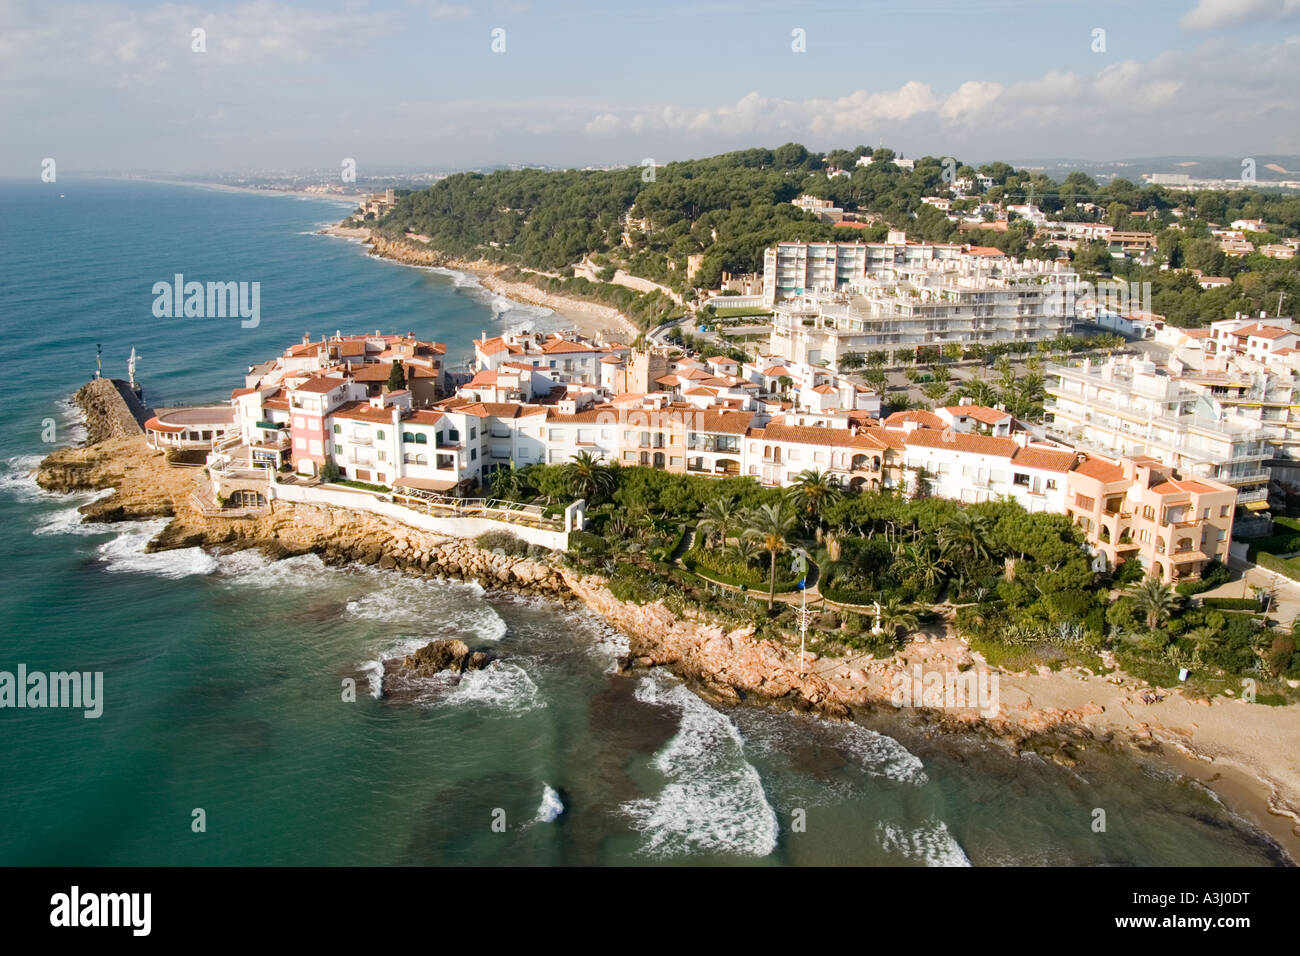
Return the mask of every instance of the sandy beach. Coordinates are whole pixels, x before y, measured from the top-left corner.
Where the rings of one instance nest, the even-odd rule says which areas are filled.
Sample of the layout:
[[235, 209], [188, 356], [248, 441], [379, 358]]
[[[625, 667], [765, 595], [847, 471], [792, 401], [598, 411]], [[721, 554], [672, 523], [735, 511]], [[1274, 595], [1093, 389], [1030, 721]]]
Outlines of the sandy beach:
[[549, 308], [563, 320], [563, 324], [589, 337], [603, 336], [606, 341], [616, 340], [628, 345], [642, 333], [633, 323], [612, 307], [571, 298], [544, 290], [525, 282], [508, 281], [498, 276], [504, 267], [484, 260], [462, 260], [409, 242], [397, 244], [377, 239], [368, 228], [334, 225], [321, 230], [322, 234], [366, 242], [372, 254], [414, 267], [446, 269], [473, 276], [483, 288], [520, 304]]
[[[996, 715], [982, 715], [974, 709], [953, 708], [943, 712], [950, 722], [985, 725], [999, 733], [1015, 728], [1031, 732], [1079, 728], [1088, 733], [1053, 758], [1069, 764], [1094, 741], [1115, 742], [1157, 756], [1164, 763], [1210, 788], [1230, 808], [1272, 836], [1294, 860], [1300, 861], [1300, 706], [1269, 706], [1226, 697], [1205, 700], [1185, 696], [1180, 688], [1156, 688], [1119, 670], [1100, 676], [1075, 667], [1052, 671], [1044, 667], [1036, 673], [1016, 673], [995, 669], [1000, 697]], [[965, 667], [987, 668], [985, 661], [958, 636], [919, 636], [891, 658], [822, 658], [812, 668], [853, 701], [878, 704], [889, 700], [897, 673], [940, 671], [955, 672]]]

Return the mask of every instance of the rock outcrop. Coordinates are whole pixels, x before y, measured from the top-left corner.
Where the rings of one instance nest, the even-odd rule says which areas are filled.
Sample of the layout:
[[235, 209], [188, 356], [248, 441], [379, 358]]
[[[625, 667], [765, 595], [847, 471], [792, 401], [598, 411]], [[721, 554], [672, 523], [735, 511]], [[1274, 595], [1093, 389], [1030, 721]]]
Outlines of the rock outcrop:
[[458, 639], [439, 639], [431, 642], [424, 647], [405, 657], [400, 666], [405, 675], [413, 677], [428, 677], [443, 671], [462, 672], [468, 670], [481, 670], [492, 661], [492, 655], [484, 651], [471, 652], [466, 643]]

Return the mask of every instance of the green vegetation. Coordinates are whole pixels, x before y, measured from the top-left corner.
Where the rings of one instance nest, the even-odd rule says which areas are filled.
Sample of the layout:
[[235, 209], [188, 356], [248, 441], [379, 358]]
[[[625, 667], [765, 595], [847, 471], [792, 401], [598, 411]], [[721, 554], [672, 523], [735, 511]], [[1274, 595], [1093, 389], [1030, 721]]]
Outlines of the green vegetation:
[[[1030, 222], [1013, 218], [1006, 230], [964, 230], [920, 198], [931, 195], [950, 196], [941, 158], [920, 156], [910, 172], [892, 164], [893, 151], [862, 146], [818, 154], [791, 142], [776, 149], [751, 149], [656, 167], [653, 182], [642, 181], [642, 169], [545, 171], [533, 169], [453, 175], [424, 190], [403, 194], [375, 228], [394, 239], [409, 230], [429, 236], [433, 247], [454, 255], [518, 266], [524, 281], [554, 283], [550, 289], [635, 311], [643, 328], [654, 324], [649, 313], [665, 312], [664, 301], [641, 301], [644, 294], [609, 283], [618, 267], [688, 295], [696, 288], [717, 288], [723, 274], [761, 271], [763, 250], [780, 240], [843, 240], [844, 232], [789, 203], [802, 193], [828, 199], [871, 223], [852, 238], [880, 242], [890, 228], [905, 228], [910, 238], [926, 241], [962, 241], [994, 247], [1017, 257], [1049, 258], [1061, 251], [1039, 238]], [[1261, 188], [1184, 192], [1117, 179], [1103, 186], [1078, 171], [1058, 183], [1046, 175], [995, 162], [978, 168], [994, 182], [984, 194], [954, 201], [955, 211], [969, 211], [981, 202], [1035, 202], [1051, 219], [1106, 222], [1118, 230], [1152, 231], [1158, 244], [1150, 265], [1113, 257], [1106, 242], [1083, 243], [1070, 257], [1085, 277], [1114, 275], [1127, 281], [1152, 283], [1154, 309], [1178, 325], [1198, 326], [1242, 312], [1276, 308], [1279, 293], [1300, 302], [1300, 259], [1274, 260], [1259, 254], [1227, 258], [1209, 231], [1211, 221], [1222, 226], [1238, 218], [1262, 218], [1269, 231], [1248, 236], [1256, 244], [1300, 235], [1300, 198]], [[586, 256], [598, 262], [600, 282], [538, 273], [563, 273]], [[1231, 285], [1203, 290], [1187, 268], [1233, 279]], [[700, 256], [698, 269], [687, 275], [689, 256]], [[845, 169], [849, 176], [827, 177], [830, 167]], [[958, 179], [977, 171], [959, 163]], [[857, 166], [857, 158], [871, 154], [871, 165]]]
[[391, 366], [387, 383], [387, 391], [393, 391], [406, 388], [406, 378], [400, 361], [394, 359]]
[[721, 319], [737, 317], [756, 317], [769, 318], [774, 314], [770, 311], [759, 307], [719, 307], [713, 309], [713, 315]]
[[[993, 664], [1014, 668], [1078, 665], [1101, 669], [1101, 652], [1110, 650], [1128, 671], [1160, 684], [1174, 684], [1180, 667], [1192, 668], [1197, 687], [1220, 692], [1248, 674], [1283, 696], [1293, 693], [1280, 680], [1300, 667], [1294, 635], [1278, 632], [1260, 615], [1257, 601], [1206, 599], [1199, 607], [1131, 562], [1109, 575], [1094, 572], [1077, 531], [1063, 515], [1026, 512], [1011, 500], [967, 504], [932, 498], [906, 499], [894, 492], [842, 492], [816, 471], [805, 471], [789, 489], [764, 488], [748, 477], [713, 479], [614, 465], [581, 456], [566, 464], [532, 466], [520, 473], [520, 481], [544, 496], [589, 492], [588, 530], [572, 537], [568, 561], [609, 578], [616, 597], [641, 602], [663, 600], [674, 612], [703, 614], [732, 626], [754, 624], [759, 635], [795, 645], [799, 633], [792, 606], [776, 599], [797, 585], [789, 553], [803, 547], [814, 559], [810, 580], [829, 604], [816, 625], [819, 654], [854, 648], [886, 653], [915, 630], [951, 615], [952, 625]], [[883, 634], [871, 634], [874, 603], [881, 604]], [[677, 564], [672, 557], [693, 528], [692, 544]], [[1207, 578], [1218, 582], [1228, 571], [1215, 563], [1207, 568]]]
[[390, 486], [348, 479], [337, 478], [331, 483], [379, 493], [387, 493], [391, 492]]
[[529, 554], [529, 544], [508, 531], [490, 531], [480, 535], [475, 540], [476, 547], [486, 551], [499, 551], [510, 556], [520, 557]]

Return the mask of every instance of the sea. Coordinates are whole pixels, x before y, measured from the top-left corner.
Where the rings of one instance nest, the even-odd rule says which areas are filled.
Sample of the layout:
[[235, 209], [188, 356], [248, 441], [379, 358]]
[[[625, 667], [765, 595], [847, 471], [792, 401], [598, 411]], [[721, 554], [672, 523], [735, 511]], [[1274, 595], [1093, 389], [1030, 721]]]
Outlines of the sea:
[[[6, 373], [0, 380], [0, 670], [102, 672], [102, 716], [71, 709], [0, 709], [0, 865], [738, 865], [743, 866], [1280, 865], [1286, 854], [1213, 794], [1150, 759], [1096, 749], [1071, 768], [966, 735], [933, 735], [889, 715], [846, 724], [753, 708], [714, 707], [666, 672], [615, 673], [626, 640], [591, 613], [454, 581], [425, 581], [364, 567], [327, 568], [313, 555], [272, 562], [253, 552], [218, 555], [195, 549], [145, 551], [163, 523], [86, 524], [77, 510], [94, 496], [45, 494], [29, 475], [45, 453], [85, 438], [71, 395], [96, 372], [123, 379], [134, 347], [147, 402], [157, 406], [223, 400], [251, 366], [309, 335], [392, 330], [447, 342], [450, 367], [468, 362], [480, 331], [562, 327], [559, 316], [494, 296], [466, 276], [374, 260], [359, 243], [318, 234], [350, 208], [336, 201], [135, 181], [0, 181], [0, 333]], [[152, 287], [179, 274], [188, 280], [260, 282], [260, 323], [245, 329], [237, 318], [156, 318]], [[484, 670], [381, 694], [381, 663], [442, 637], [460, 637], [498, 657]]]

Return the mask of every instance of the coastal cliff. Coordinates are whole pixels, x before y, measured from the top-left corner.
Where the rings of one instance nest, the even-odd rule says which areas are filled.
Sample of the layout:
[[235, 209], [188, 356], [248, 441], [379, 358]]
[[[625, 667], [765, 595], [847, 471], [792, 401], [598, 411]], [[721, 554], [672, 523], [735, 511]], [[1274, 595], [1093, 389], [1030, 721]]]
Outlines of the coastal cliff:
[[[705, 698], [720, 703], [776, 706], [841, 720], [874, 712], [899, 713], [891, 694], [899, 677], [917, 668], [957, 672], [987, 666], [958, 636], [917, 640], [886, 660], [864, 655], [849, 659], [805, 657], [774, 641], [755, 639], [753, 627], [728, 627], [701, 616], [677, 615], [658, 601], [641, 605], [616, 599], [599, 575], [581, 575], [558, 560], [480, 549], [471, 541], [417, 529], [379, 515], [331, 507], [274, 501], [266, 512], [242, 517], [212, 517], [197, 509], [190, 497], [202, 479], [202, 469], [173, 466], [126, 424], [132, 413], [115, 387], [100, 380], [77, 393], [91, 435], [110, 435], [85, 446], [54, 451], [36, 470], [41, 488], [62, 492], [114, 489], [113, 493], [81, 507], [87, 520], [114, 521], [167, 517], [171, 522], [149, 545], [150, 551], [198, 546], [223, 551], [256, 548], [274, 559], [315, 552], [328, 564], [358, 563], [409, 575], [475, 580], [487, 587], [582, 603], [628, 636], [630, 654], [620, 663], [623, 671], [666, 666]], [[1258, 782], [1247, 799], [1278, 818], [1272, 831], [1294, 854], [1300, 844], [1291, 828], [1300, 808], [1300, 773], [1293, 767], [1295, 708], [1251, 706], [1237, 700], [1193, 701], [1175, 691], [1161, 692], [1151, 705], [1149, 686], [1117, 671], [1104, 677], [1081, 673], [999, 674], [1002, 694], [990, 712], [938, 707], [906, 706], [904, 716], [922, 733], [977, 732], [1014, 752], [1030, 750], [1064, 765], [1074, 765], [1087, 749], [1118, 744], [1187, 758], [1180, 768], [1218, 787], [1220, 772], [1230, 769]]]

